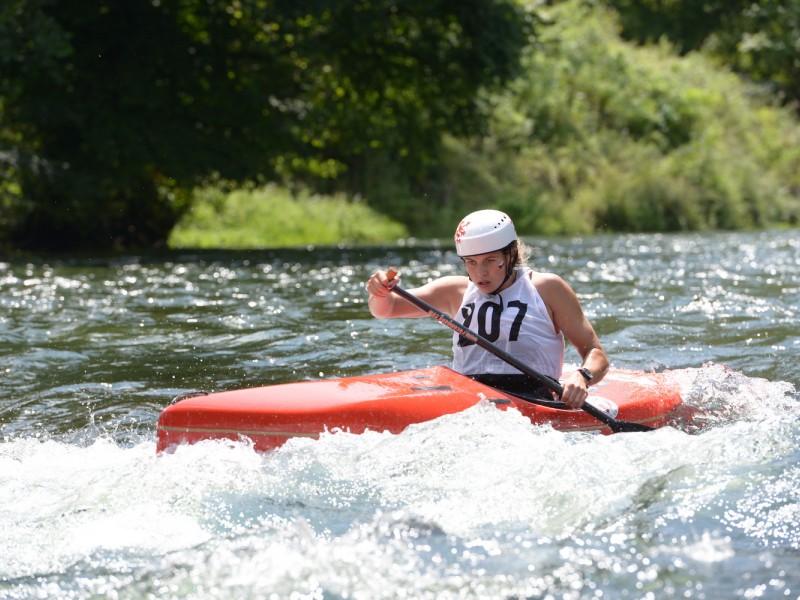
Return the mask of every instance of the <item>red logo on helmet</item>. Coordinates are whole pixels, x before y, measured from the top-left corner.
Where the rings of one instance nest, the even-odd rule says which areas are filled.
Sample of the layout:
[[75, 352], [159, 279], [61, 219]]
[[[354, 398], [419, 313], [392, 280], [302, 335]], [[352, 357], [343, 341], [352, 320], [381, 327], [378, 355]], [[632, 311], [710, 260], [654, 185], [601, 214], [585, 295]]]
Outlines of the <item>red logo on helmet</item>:
[[461, 241], [462, 237], [466, 234], [466, 229], [470, 222], [465, 219], [460, 222], [460, 223], [457, 229], [454, 237], [457, 244]]

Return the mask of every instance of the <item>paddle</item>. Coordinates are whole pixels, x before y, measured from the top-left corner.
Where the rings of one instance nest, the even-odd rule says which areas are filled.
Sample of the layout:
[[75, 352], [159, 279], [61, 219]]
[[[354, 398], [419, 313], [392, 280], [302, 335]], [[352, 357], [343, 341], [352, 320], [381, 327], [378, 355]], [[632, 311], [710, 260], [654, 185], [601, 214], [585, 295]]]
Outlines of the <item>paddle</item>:
[[[525, 374], [537, 380], [561, 397], [564, 389], [558, 381], [550, 377], [539, 373], [481, 336], [460, 324], [443, 313], [400, 287], [396, 284], [391, 290], [396, 293], [440, 322]], [[581, 408], [586, 412], [606, 425], [614, 432], [642, 432], [655, 430], [654, 428], [638, 423], [615, 419], [589, 403], [585, 401]], [[387, 271], [389, 281], [393, 280], [397, 273], [395, 269], [390, 267]]]

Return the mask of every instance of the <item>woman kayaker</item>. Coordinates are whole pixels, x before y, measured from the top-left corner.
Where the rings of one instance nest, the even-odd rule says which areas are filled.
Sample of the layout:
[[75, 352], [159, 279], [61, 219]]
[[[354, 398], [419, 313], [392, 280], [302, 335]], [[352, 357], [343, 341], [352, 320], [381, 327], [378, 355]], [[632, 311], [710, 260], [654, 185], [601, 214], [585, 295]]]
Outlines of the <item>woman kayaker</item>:
[[[408, 292], [441, 311], [540, 373], [561, 380], [564, 391], [560, 399], [570, 407], [581, 408], [588, 394], [588, 386], [599, 382], [608, 371], [608, 359], [572, 288], [559, 275], [534, 271], [525, 265], [531, 251], [517, 236], [513, 223], [506, 213], [495, 210], [480, 210], [466, 216], [459, 224], [454, 237], [457, 254], [464, 262], [467, 276], [447, 276], [436, 279]], [[456, 333], [453, 337], [453, 369], [492, 386], [519, 395], [547, 397], [548, 390], [504, 361]], [[376, 271], [367, 282], [369, 310], [375, 318], [424, 317], [426, 313], [391, 291], [398, 279], [390, 280], [386, 271]], [[582, 358], [581, 368], [562, 373], [566, 337]]]

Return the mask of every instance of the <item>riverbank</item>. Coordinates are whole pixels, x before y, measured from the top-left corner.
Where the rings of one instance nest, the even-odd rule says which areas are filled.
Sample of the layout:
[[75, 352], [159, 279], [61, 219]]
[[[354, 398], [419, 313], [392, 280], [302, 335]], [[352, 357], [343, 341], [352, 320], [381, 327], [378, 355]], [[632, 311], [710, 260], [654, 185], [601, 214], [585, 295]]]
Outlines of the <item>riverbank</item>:
[[277, 248], [317, 245], [333, 246], [356, 243], [384, 243], [407, 237], [409, 233], [404, 226], [380, 214], [362, 202], [348, 200], [342, 196], [325, 197], [306, 193], [294, 195], [287, 189], [269, 185], [264, 187], [239, 189], [227, 191], [220, 187], [210, 187], [198, 191], [190, 210], [173, 230], [167, 244], [173, 248], [216, 248], [220, 249]]

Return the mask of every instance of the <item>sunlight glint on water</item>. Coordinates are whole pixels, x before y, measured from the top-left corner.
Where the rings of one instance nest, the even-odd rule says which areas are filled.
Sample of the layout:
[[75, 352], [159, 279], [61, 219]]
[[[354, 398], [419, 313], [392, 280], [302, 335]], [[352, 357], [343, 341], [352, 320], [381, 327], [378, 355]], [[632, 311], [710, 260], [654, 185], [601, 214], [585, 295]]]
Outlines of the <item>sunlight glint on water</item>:
[[362, 283], [375, 267], [399, 266], [405, 287], [461, 270], [456, 256], [437, 247], [190, 254], [76, 260], [36, 259], [0, 263], [0, 528], [0, 597], [253, 598], [795, 598], [800, 597], [800, 421], [795, 387], [799, 382], [797, 310], [800, 293], [800, 251], [795, 233], [601, 237], [581, 240], [533, 240], [535, 264], [556, 271], [574, 284], [616, 367], [668, 370], [684, 391], [686, 407], [670, 427], [652, 433], [605, 436], [558, 433], [487, 405], [411, 427], [401, 435], [332, 433], [318, 440], [294, 439], [274, 453], [256, 454], [247, 443], [202, 443], [156, 457], [154, 435], [157, 413], [178, 393], [417, 368], [449, 361], [450, 332], [431, 319], [379, 322], [368, 317]]

